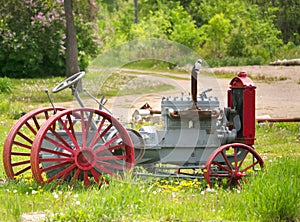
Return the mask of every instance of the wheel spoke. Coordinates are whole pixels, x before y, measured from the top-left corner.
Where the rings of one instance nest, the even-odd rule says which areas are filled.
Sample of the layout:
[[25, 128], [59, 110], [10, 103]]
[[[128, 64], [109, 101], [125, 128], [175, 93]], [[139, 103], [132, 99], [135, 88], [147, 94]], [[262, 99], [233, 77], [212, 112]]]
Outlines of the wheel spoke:
[[30, 145], [28, 145], [15, 141], [14, 140], [13, 144], [27, 149], [31, 149], [33, 147]]
[[28, 142], [28, 143], [32, 144], [34, 142], [32, 140], [22, 133], [20, 132], [18, 132], [17, 135], [18, 135]]
[[22, 165], [26, 164], [30, 164], [30, 160], [25, 160], [27, 161], [23, 161], [12, 163], [12, 165], [13, 167]]
[[[86, 143], [88, 131], [88, 127], [85, 122], [85, 119], [84, 118], [81, 118], [81, 122], [82, 134], [82, 148], [86, 148]], [[81, 117], [85, 116], [84, 115], [83, 111], [81, 109], [80, 113]], [[89, 119], [90, 117], [92, 115], [89, 115]]]
[[64, 131], [68, 136], [68, 138], [70, 138], [75, 147], [75, 149], [80, 149], [79, 145], [76, 138], [74, 128], [72, 122], [70, 118], [70, 115], [67, 116], [68, 120], [68, 121], [70, 125], [69, 129], [66, 125], [67, 123], [64, 122], [61, 118], [58, 120], [62, 126], [64, 130]]
[[81, 169], [77, 168], [73, 178], [72, 180], [78, 180], [79, 179], [79, 175], [81, 171], [79, 170]]
[[118, 135], [116, 135], [110, 139], [110, 140], [106, 142], [101, 146], [98, 148], [97, 149], [96, 154], [106, 149], [109, 149], [106, 147], [109, 147], [109, 145], [116, 141], [116, 140], [120, 138], [120, 137], [119, 133]]
[[237, 171], [239, 169], [237, 157], [237, 148], [236, 147], [232, 148], [234, 149], [234, 166]]
[[11, 155], [14, 156], [26, 156], [30, 157], [30, 153], [20, 152], [11, 152]]
[[114, 172], [109, 170], [103, 166], [102, 167], [102, 163], [100, 164], [98, 163], [94, 166], [101, 171], [110, 175], [114, 175]]
[[[36, 116], [33, 116], [32, 119], [35, 125], [37, 130], [41, 129], [40, 128], [40, 125], [38, 121], [37, 120]], [[48, 113], [49, 112], [43, 112], [45, 113], [46, 121], [48, 118], [47, 117]]]
[[239, 164], [238, 169], [240, 169], [246, 158], [249, 152], [248, 149], [245, 154], [243, 159], [241, 160]]
[[88, 187], [88, 185], [89, 187], [91, 183], [88, 176], [88, 172], [87, 171], [83, 171], [84, 173], [84, 185]]
[[225, 162], [230, 170], [232, 171], [232, 168], [229, 162], [227, 157], [223, 151], [222, 150], [221, 154], [223, 158], [225, 161]]
[[209, 176], [214, 177], [229, 177], [229, 174], [215, 173], [211, 174], [209, 174]]
[[[243, 187], [240, 181], [241, 180], [236, 180], [236, 185], [238, 185], [241, 189]], [[234, 185], [235, 185], [235, 184], [234, 183]]]
[[100, 151], [97, 149], [95, 150], [97, 150], [96, 154], [98, 155], [105, 154], [105, 153], [120, 149], [125, 148], [126, 145], [122, 143], [120, 144], [109, 147], [106, 149], [104, 149]]
[[217, 166], [226, 171], [230, 173], [232, 172], [232, 169], [231, 168], [229, 169], [222, 165], [218, 162], [212, 162], [213, 165]]
[[44, 113], [46, 120], [50, 119], [49, 118], [49, 112], [46, 110]]
[[[110, 125], [106, 127], [106, 129], [100, 134], [99, 138], [102, 138], [112, 127], [113, 126], [111, 122]], [[97, 143], [99, 140], [98, 138]]]
[[95, 180], [98, 185], [99, 183], [99, 179], [101, 175], [99, 172], [94, 169], [91, 169], [91, 171], [92, 175]]
[[64, 144], [62, 144], [55, 140], [47, 136], [43, 137], [46, 138], [44, 139], [50, 142], [54, 145], [68, 151], [73, 154], [75, 154], [75, 151], [70, 146], [59, 134], [54, 131], [51, 130], [52, 134], [60, 141], [63, 143]]
[[101, 163], [101, 165], [104, 165], [110, 168], [116, 169], [119, 170], [124, 170], [124, 166], [123, 165], [119, 165], [106, 162], [100, 162], [99, 161], [99, 165]]
[[59, 171], [61, 172], [57, 174], [50, 178], [49, 179], [48, 181], [51, 182], [54, 180], [66, 175], [68, 175], [76, 166], [76, 164], [73, 164], [71, 165], [67, 168], [61, 171]]
[[102, 118], [101, 122], [99, 126], [96, 131], [92, 141], [90, 144], [90, 147], [92, 147], [96, 144], [99, 139], [98, 140], [98, 135], [99, 135], [101, 130], [102, 130], [103, 127], [105, 122], [105, 118]]
[[16, 172], [15, 171], [15, 176], [21, 175], [22, 174], [27, 171], [31, 169], [31, 166], [30, 165], [26, 167], [21, 170], [20, 170]]
[[71, 157], [71, 154], [66, 153], [50, 149], [46, 148], [41, 148], [41, 151], [49, 153], [56, 155], [68, 157]]
[[35, 135], [37, 134], [37, 131], [33, 128], [29, 122], [26, 122], [25, 124], [30, 131]]
[[122, 156], [113, 155], [109, 156], [105, 156], [97, 157], [98, 162], [99, 161], [108, 160], [115, 160], [126, 159], [126, 156]]
[[74, 158], [72, 157], [68, 158], [44, 158], [40, 159], [41, 164], [43, 162], [56, 162], [61, 161], [59, 162], [63, 161], [67, 161], [70, 162], [74, 161]]
[[247, 167], [242, 170], [241, 171], [241, 172], [245, 172], [249, 169], [252, 168], [260, 162], [257, 161], [253, 163]]

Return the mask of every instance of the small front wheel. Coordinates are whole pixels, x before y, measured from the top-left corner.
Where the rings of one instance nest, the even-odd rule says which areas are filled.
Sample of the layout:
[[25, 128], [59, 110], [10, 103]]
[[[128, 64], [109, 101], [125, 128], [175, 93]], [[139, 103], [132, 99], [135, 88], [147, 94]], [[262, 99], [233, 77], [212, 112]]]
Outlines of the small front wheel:
[[247, 145], [239, 143], [230, 144], [224, 145], [215, 150], [210, 156], [207, 161], [204, 170], [204, 177], [208, 183], [211, 187], [215, 185], [229, 187], [242, 188], [244, 182], [248, 182], [246, 178], [254, 174], [259, 170], [262, 170], [264, 166], [264, 161], [256, 151], [251, 147]]

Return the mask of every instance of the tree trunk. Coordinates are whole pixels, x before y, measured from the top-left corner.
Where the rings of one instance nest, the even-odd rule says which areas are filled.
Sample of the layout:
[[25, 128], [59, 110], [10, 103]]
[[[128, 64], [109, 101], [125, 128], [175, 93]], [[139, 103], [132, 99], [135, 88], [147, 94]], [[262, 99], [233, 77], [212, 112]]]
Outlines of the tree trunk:
[[78, 59], [78, 48], [77, 43], [75, 26], [74, 22], [73, 9], [72, 0], [64, 0], [64, 7], [66, 19], [66, 76], [68, 77], [80, 71]]
[[134, 0], [135, 15], [135, 17], [134, 23], [136, 23], [137, 25], [138, 21], [138, 0]]

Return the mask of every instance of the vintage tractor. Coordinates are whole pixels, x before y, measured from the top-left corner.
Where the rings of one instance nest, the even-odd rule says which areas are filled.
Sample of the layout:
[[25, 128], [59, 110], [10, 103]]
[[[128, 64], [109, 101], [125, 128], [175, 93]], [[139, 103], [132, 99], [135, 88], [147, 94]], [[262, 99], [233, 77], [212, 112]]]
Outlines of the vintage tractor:
[[215, 183], [220, 185], [241, 187], [247, 177], [262, 169], [264, 164], [263, 160], [253, 147], [255, 138], [255, 86], [243, 71], [231, 80], [228, 92], [228, 108], [219, 109], [219, 102], [217, 98], [207, 96], [207, 90], [197, 95], [197, 77], [202, 61], [198, 60], [193, 67], [191, 74], [191, 96], [169, 97], [163, 97], [161, 103], [161, 117], [164, 124], [161, 130], [151, 126], [144, 126], [137, 130], [127, 127], [111, 114], [103, 104], [103, 99], [98, 100], [88, 93], [99, 105], [99, 109], [85, 107], [74, 85], [85, 76], [83, 71], [68, 78], [53, 89], [54, 94], [70, 87], [81, 107], [73, 109], [67, 109], [54, 106], [48, 94], [52, 107], [38, 109], [30, 112], [22, 117], [14, 124], [5, 141], [3, 156], [4, 169], [9, 179], [13, 179], [30, 170], [37, 183], [47, 183], [53, 181], [67, 181], [71, 183], [81, 179], [88, 187], [93, 181], [101, 185], [107, 183], [106, 175], [121, 177], [126, 170], [139, 175], [147, 175], [167, 177], [204, 178], [210, 186]]

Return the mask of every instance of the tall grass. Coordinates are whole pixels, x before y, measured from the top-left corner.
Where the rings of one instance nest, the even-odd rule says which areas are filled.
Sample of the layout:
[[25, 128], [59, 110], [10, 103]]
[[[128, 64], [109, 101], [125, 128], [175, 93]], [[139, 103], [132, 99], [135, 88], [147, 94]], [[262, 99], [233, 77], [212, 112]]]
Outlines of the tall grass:
[[[300, 218], [300, 204], [299, 200], [300, 196], [300, 186], [299, 179], [300, 175], [299, 164], [299, 157], [285, 157], [281, 158], [278, 158], [266, 167], [265, 171], [258, 176], [251, 178], [247, 184], [245, 184], [244, 189], [239, 195], [231, 195], [226, 199], [224, 198], [220, 199], [223, 205], [228, 207], [224, 207], [224, 219], [232, 220], [245, 221], [298, 221]], [[235, 216], [233, 218], [225, 215]], [[231, 212], [233, 208], [235, 213]]]

